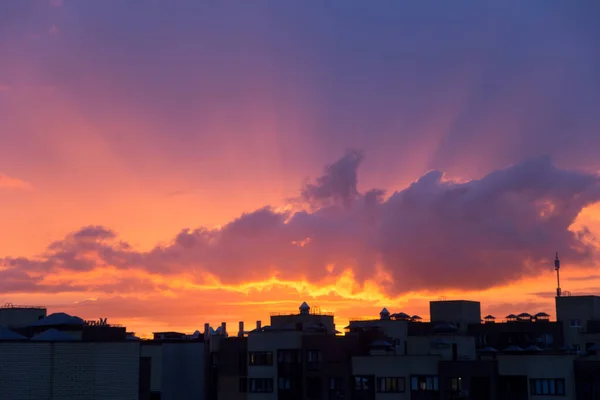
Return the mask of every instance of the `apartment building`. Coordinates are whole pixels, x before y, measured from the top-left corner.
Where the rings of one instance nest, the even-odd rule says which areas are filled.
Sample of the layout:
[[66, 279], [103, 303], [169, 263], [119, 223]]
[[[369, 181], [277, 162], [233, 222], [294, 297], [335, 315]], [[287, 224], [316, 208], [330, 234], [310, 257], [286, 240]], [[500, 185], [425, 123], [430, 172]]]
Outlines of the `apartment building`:
[[241, 322], [237, 337], [228, 338], [222, 325], [220, 334], [210, 336], [211, 362], [215, 390], [212, 399], [367, 400], [392, 399], [453, 399], [494, 400], [555, 399], [600, 400], [600, 342], [596, 332], [599, 298], [595, 296], [567, 296], [557, 299], [557, 321], [550, 321], [549, 315], [541, 310], [520, 311], [500, 319], [488, 314], [482, 318], [480, 302], [464, 300], [439, 300], [430, 303], [430, 321], [402, 312], [392, 313], [384, 308], [377, 318], [349, 322], [344, 335], [335, 331], [333, 315], [315, 312], [304, 302], [297, 313], [272, 315], [270, 325], [262, 326], [259, 320], [256, 328], [246, 333]]
[[92, 400], [101, 399], [136, 400], [140, 398], [140, 371], [139, 342], [127, 340], [125, 328], [104, 324], [95, 331], [95, 324], [63, 313], [52, 314], [40, 319], [41, 313], [37, 307], [21, 307], [24, 315], [15, 315], [15, 308], [11, 308], [10, 324], [11, 328], [4, 327], [0, 336], [0, 397], [4, 400], [36, 400], [47, 399]]
[[25, 326], [35, 322], [44, 318], [47, 316], [47, 308], [40, 306], [30, 306], [26, 305], [24, 306], [14, 305], [11, 303], [7, 303], [0, 307], [0, 327], [11, 328]]
[[281, 399], [285, 400], [320, 399], [349, 399], [352, 375], [351, 357], [359, 353], [362, 349], [358, 336], [339, 336], [335, 328], [333, 315], [313, 310], [304, 302], [299, 308], [299, 313], [281, 314], [271, 314], [270, 325], [263, 326], [258, 320], [256, 328], [248, 332], [244, 332], [242, 323], [237, 336], [217, 335], [212, 337], [211, 350], [217, 352], [212, 357], [216, 378], [211, 382], [219, 388], [213, 399]]

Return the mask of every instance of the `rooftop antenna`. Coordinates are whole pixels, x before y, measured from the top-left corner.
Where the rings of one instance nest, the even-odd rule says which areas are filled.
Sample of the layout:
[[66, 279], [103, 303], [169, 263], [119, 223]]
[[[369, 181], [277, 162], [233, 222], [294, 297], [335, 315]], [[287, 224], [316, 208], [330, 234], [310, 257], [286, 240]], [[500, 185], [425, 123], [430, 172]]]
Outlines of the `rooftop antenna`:
[[556, 252], [556, 257], [554, 263], [557, 276], [557, 290], [556, 288], [557, 297], [561, 297], [560, 278], [559, 272], [560, 268], [560, 262], [558, 254], [558, 252]]

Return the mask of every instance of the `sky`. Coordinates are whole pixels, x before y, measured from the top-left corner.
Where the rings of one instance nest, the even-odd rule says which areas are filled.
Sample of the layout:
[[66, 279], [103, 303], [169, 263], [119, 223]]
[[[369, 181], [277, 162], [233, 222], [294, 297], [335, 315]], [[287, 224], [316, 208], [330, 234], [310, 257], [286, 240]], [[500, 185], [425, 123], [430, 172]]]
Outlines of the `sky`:
[[510, 313], [545, 311], [552, 315], [556, 280], [552, 261], [557, 250], [562, 255], [561, 286], [574, 294], [600, 293], [599, 255], [600, 217], [600, 47], [600, 5], [595, 1], [501, 1], [416, 2], [340, 0], [313, 3], [275, 0], [3, 0], [0, 7], [0, 304], [39, 304], [88, 319], [107, 318], [141, 335], [164, 330], [194, 331], [207, 322], [236, 327], [239, 320], [268, 323], [269, 312], [295, 312], [303, 300], [322, 311], [334, 312], [340, 328], [350, 319], [377, 316], [381, 308], [428, 317], [428, 302], [439, 298], [481, 300], [483, 313], [502, 317]]

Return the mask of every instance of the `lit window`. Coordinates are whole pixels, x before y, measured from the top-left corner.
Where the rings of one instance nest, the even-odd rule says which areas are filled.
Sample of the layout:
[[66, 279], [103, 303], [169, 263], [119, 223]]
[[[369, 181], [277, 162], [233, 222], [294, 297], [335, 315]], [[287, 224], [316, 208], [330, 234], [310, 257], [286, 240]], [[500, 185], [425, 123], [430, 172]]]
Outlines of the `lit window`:
[[273, 364], [273, 356], [272, 352], [250, 352], [249, 355], [249, 365], [254, 366], [269, 366]]
[[456, 392], [458, 392], [462, 390], [462, 378], [460, 377], [452, 377], [448, 379], [448, 386], [449, 390]]

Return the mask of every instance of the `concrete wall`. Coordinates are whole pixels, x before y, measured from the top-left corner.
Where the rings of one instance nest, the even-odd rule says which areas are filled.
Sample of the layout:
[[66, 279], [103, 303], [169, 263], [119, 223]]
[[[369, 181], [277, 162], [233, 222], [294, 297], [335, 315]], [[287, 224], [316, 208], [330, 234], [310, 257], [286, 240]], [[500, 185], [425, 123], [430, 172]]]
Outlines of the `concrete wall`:
[[162, 393], [161, 400], [203, 400], [205, 396], [204, 376], [205, 372], [204, 343], [195, 341], [184, 342], [166, 343], [162, 343]]
[[137, 400], [139, 395], [139, 343], [134, 342], [112, 343], [72, 342], [68, 343], [52, 342], [0, 342], [0, 393], [3, 400]]
[[205, 343], [195, 341], [177, 341], [175, 342], [142, 342], [140, 355], [144, 357], [150, 357], [151, 361], [150, 390], [154, 392], [161, 392], [161, 400], [203, 400], [205, 396]]
[[442, 336], [412, 336], [407, 339], [407, 345], [408, 355], [438, 355], [444, 360], [453, 360], [453, 344], [457, 344], [457, 360], [474, 360], [476, 357], [476, 351], [475, 338], [471, 336], [458, 336], [456, 335]]
[[270, 317], [270, 323], [272, 328], [281, 329], [295, 329], [296, 324], [301, 324], [303, 330], [312, 325], [323, 324], [326, 328], [328, 333], [333, 334], [335, 333], [334, 317], [331, 315], [309, 314], [298, 314], [294, 315], [275, 315]]
[[269, 351], [273, 353], [273, 364], [269, 366], [248, 366], [248, 379], [259, 378], [269, 378], [273, 380], [273, 393], [252, 393], [248, 390], [248, 398], [253, 400], [264, 399], [277, 399], [277, 385], [278, 381], [277, 370], [277, 349], [300, 349], [302, 346], [302, 335], [307, 333], [300, 331], [278, 331], [270, 332], [257, 332], [248, 334], [248, 353]]
[[[555, 298], [557, 319], [559, 321], [563, 321], [563, 327], [565, 342], [571, 345], [578, 345], [584, 351], [586, 339], [580, 335], [580, 331], [587, 331], [587, 320], [600, 320], [600, 296], [562, 296]], [[577, 319], [581, 320], [581, 328], [571, 326], [571, 321]]]
[[475, 324], [481, 322], [481, 306], [479, 302], [462, 300], [455, 300], [451, 301], [430, 301], [430, 321], [435, 322], [444, 321], [456, 324], [460, 332], [467, 332], [467, 324]]
[[45, 317], [48, 311], [44, 308], [17, 308], [7, 307], [5, 308], [0, 308], [0, 326], [9, 327], [20, 327], [29, 325]]
[[[528, 389], [530, 384], [530, 379], [540, 379], [561, 378], [565, 379], [565, 384], [566, 398], [571, 399], [575, 399], [575, 395], [574, 362], [575, 356], [567, 355], [545, 355], [541, 354], [528, 356], [520, 355], [498, 355], [498, 371], [499, 375], [522, 375], [527, 376], [528, 382]], [[548, 400], [556, 399], [558, 396], [544, 396], [538, 395], [532, 396], [529, 389], [529, 399]]]
[[162, 389], [162, 345], [155, 343], [146, 343], [142, 342], [141, 344], [140, 353], [142, 357], [150, 357], [151, 361], [150, 389], [150, 391], [155, 392], [160, 392]]
[[[217, 391], [219, 400], [245, 400], [248, 395], [244, 392], [240, 391], [240, 379], [247, 376], [247, 337], [233, 337], [222, 341], [218, 356], [218, 389]], [[240, 357], [243, 353], [244, 357]]]

